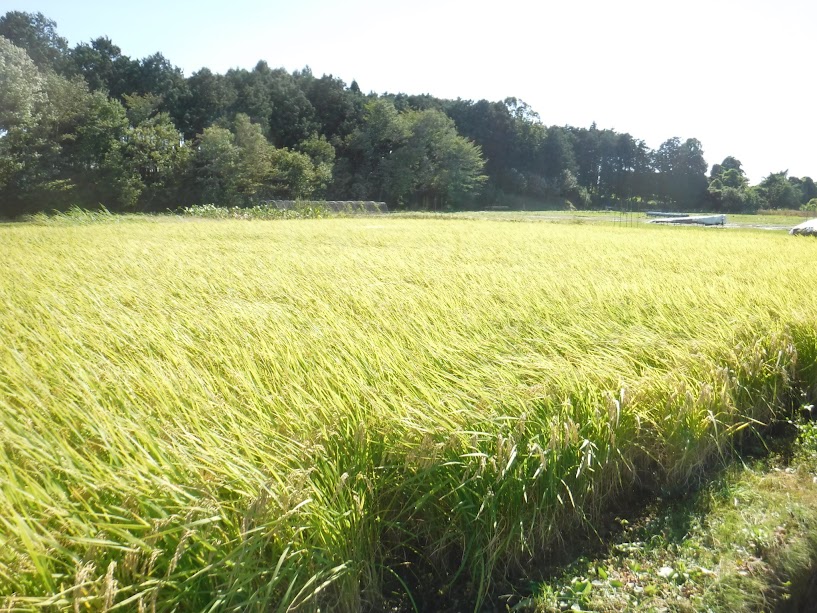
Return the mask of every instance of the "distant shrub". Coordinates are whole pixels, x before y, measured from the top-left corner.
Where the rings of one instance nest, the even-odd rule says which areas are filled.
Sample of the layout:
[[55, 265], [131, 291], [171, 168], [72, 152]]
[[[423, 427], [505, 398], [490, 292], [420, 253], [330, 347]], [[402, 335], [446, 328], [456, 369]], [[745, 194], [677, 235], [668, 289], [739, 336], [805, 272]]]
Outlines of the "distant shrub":
[[213, 204], [193, 205], [182, 209], [183, 215], [215, 219], [281, 219], [320, 218], [334, 216], [381, 213], [388, 211], [383, 203], [363, 201], [272, 201], [248, 207], [234, 206], [223, 207]]
[[802, 205], [801, 208], [802, 211], [817, 212], [817, 198], [813, 198], [805, 204]]
[[261, 204], [248, 207], [232, 206], [226, 207], [218, 206], [212, 204], [194, 205], [183, 208], [183, 214], [189, 216], [213, 219], [243, 219], [247, 220], [262, 219], [320, 218], [328, 215], [329, 211], [323, 207], [306, 205], [289, 208], [279, 208], [273, 205]]

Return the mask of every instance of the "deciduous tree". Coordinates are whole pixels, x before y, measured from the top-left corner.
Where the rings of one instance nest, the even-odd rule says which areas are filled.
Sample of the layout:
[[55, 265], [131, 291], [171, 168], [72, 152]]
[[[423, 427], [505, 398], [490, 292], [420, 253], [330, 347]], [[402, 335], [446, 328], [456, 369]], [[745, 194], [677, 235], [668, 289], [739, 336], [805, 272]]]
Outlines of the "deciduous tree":
[[68, 51], [68, 44], [66, 39], [58, 35], [56, 30], [57, 24], [52, 20], [47, 18], [40, 12], [34, 14], [20, 11], [11, 11], [0, 17], [0, 36], [4, 37], [16, 46], [25, 49], [32, 61], [41, 69], [61, 70]]

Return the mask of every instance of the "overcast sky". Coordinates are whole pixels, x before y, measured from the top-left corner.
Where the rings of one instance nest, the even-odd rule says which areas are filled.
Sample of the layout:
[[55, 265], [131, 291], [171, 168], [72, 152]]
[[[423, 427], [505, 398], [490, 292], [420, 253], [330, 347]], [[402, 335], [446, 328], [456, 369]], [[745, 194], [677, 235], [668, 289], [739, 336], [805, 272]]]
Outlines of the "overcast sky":
[[366, 0], [302, 0], [298, 2], [230, 0], [112, 2], [108, 0], [6, 0], [4, 10], [40, 11], [58, 23], [58, 31], [73, 45], [105, 34], [130, 57], [139, 58], [160, 51], [188, 75], [205, 66], [218, 73], [233, 67], [252, 68], [260, 58], [291, 71], [309, 65], [316, 75], [332, 74], [349, 83], [355, 78], [364, 92], [429, 93], [437, 97], [500, 100], [512, 95], [529, 103], [548, 125], [598, 126], [632, 134], [654, 148], [672, 136], [699, 138], [710, 165], [731, 154], [741, 160], [753, 183], [773, 171], [789, 169], [791, 175], [817, 177], [817, 131], [813, 109], [817, 103], [817, 72], [814, 33], [817, 22], [817, 3], [813, 0], [688, 0], [677, 2], [654, 0], [491, 1], [423, 0], [393, 2]]

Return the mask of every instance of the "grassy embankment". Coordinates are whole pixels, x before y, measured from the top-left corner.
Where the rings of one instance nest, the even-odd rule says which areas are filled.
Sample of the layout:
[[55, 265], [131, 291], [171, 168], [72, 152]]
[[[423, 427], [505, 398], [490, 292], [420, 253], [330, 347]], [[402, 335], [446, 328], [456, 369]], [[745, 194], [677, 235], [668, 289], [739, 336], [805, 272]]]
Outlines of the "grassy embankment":
[[766, 457], [732, 463], [699, 490], [675, 499], [654, 499], [628, 519], [616, 518], [622, 529], [606, 538], [606, 550], [578, 558], [574, 563], [558, 568], [554, 576], [532, 590], [534, 596], [516, 600], [518, 608], [540, 611], [577, 610], [604, 613], [623, 611], [724, 611], [729, 613], [771, 611], [812, 611], [817, 591], [817, 423], [813, 422], [787, 423], [786, 433], [779, 432], [770, 440], [773, 449]]
[[817, 314], [813, 278], [817, 241], [767, 233], [641, 226], [636, 228], [367, 218], [339, 220], [253, 222], [217, 221], [0, 227], [0, 520], [0, 596], [11, 609], [40, 605], [209, 610], [274, 610], [296, 605], [354, 610], [424, 579], [432, 568], [444, 584], [455, 582], [472, 603], [491, 590], [498, 578], [542, 564], [563, 538], [637, 487], [646, 490], [684, 488], [741, 437], [817, 386]]

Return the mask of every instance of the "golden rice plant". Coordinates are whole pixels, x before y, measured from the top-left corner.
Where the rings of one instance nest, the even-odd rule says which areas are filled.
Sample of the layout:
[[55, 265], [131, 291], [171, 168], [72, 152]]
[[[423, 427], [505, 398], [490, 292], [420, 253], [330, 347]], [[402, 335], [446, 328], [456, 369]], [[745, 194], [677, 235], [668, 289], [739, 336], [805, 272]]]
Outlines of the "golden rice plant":
[[634, 491], [685, 488], [758, 427], [785, 413], [799, 395], [817, 392], [817, 311], [813, 276], [817, 242], [764, 232], [647, 227], [622, 228], [458, 220], [369, 218], [284, 221], [211, 221], [157, 217], [123, 224], [17, 224], [0, 226], [0, 602], [6, 609], [243, 611], [350, 610], [379, 605], [388, 585], [412, 591], [427, 568], [470, 587], [477, 603], [501, 575], [540, 562], [577, 528], [592, 523], [604, 507]]

